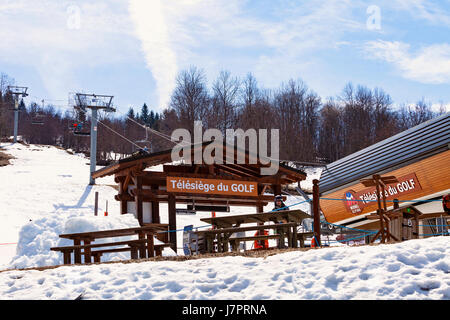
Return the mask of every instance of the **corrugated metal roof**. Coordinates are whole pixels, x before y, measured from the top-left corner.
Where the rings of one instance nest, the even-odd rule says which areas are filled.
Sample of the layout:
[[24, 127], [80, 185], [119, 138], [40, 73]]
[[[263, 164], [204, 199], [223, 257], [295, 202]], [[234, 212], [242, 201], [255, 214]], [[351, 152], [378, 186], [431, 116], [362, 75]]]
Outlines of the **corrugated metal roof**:
[[320, 191], [324, 193], [329, 191], [374, 174], [379, 173], [389, 168], [398, 167], [421, 159], [428, 155], [438, 153], [449, 149], [450, 139], [450, 112], [449, 112], [423, 123], [359, 151], [327, 165], [323, 171], [319, 183]]

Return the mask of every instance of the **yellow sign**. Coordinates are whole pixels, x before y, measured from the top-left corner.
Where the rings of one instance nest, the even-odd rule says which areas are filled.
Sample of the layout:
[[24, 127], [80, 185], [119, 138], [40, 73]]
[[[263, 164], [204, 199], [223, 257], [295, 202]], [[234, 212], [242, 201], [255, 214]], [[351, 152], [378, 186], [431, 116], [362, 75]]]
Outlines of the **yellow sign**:
[[257, 183], [255, 182], [231, 180], [225, 180], [209, 179], [197, 178], [175, 177], [167, 177], [167, 192], [197, 193], [206, 194], [225, 195], [248, 196], [258, 196], [257, 187]]

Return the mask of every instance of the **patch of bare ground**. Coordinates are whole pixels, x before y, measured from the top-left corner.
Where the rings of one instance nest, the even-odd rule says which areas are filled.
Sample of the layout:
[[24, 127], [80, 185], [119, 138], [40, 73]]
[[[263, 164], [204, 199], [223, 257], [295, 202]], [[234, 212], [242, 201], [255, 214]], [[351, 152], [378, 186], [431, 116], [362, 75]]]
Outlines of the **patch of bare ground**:
[[0, 167], [5, 166], [10, 164], [10, 161], [8, 160], [14, 159], [14, 157], [6, 153], [1, 151], [2, 150], [0, 147]]

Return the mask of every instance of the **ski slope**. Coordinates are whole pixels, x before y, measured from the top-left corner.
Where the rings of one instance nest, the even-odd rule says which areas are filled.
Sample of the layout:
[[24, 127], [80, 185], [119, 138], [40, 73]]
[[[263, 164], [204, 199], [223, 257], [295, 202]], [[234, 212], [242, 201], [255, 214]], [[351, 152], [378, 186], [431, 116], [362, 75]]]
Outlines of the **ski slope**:
[[[293, 251], [261, 258], [237, 257], [227, 257], [178, 261], [152, 261], [137, 263], [119, 263], [82, 266], [65, 266], [42, 271], [32, 270], [25, 271], [11, 270], [0, 272], [0, 298], [5, 299], [74, 299], [82, 293], [83, 299], [450, 299], [450, 266], [449, 237], [436, 237], [385, 245], [347, 247], [343, 246], [304, 251]], [[113, 177], [98, 179], [96, 186], [88, 186], [89, 176], [88, 160], [83, 156], [70, 154], [64, 150], [48, 146], [0, 144], [3, 150], [15, 157], [10, 165], [0, 168], [0, 219], [0, 243], [5, 245], [0, 245], [0, 270], [62, 264], [62, 254], [48, 250], [53, 246], [67, 244], [57, 236], [62, 233], [136, 226], [138, 221], [131, 215], [119, 215], [119, 203], [114, 200], [115, 191]], [[182, 229], [185, 225], [206, 226], [198, 219], [209, 216], [209, 212], [192, 215], [177, 215], [177, 229]], [[253, 208], [232, 208], [232, 213], [217, 213], [223, 215], [253, 212]], [[94, 193], [99, 192], [99, 216], [94, 216]], [[121, 260], [129, 258], [123, 253], [105, 257], [108, 260]], [[161, 222], [167, 222], [167, 206], [161, 205]], [[182, 254], [182, 232], [177, 232], [178, 254]], [[304, 199], [292, 196], [287, 199], [287, 205], [298, 203]], [[107, 217], [100, 215], [104, 212], [107, 199], [109, 213]], [[309, 204], [303, 203], [297, 207], [306, 211]], [[176, 254], [169, 249], [163, 254], [170, 255]], [[272, 203], [264, 209], [272, 210]]]

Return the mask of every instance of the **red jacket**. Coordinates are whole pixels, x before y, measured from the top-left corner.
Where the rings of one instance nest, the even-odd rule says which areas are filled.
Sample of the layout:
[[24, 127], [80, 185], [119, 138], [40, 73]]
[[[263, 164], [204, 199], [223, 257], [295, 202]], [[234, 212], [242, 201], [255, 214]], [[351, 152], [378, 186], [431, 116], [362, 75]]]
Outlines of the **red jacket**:
[[[254, 243], [254, 248], [257, 249], [268, 248], [269, 246], [268, 240], [267, 239], [265, 240], [255, 240]], [[261, 231], [257, 231], [254, 236], [263, 235], [269, 235], [269, 234], [268, 230], [263, 230]]]

